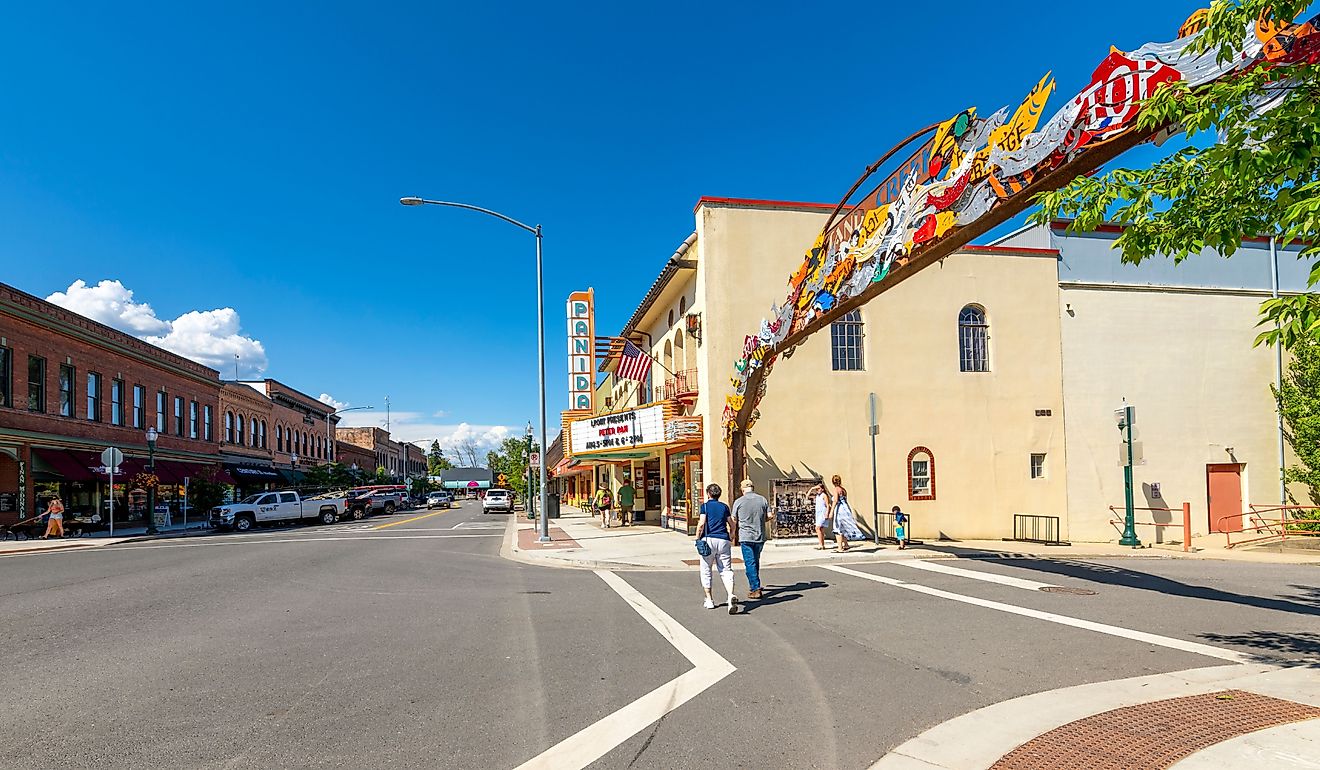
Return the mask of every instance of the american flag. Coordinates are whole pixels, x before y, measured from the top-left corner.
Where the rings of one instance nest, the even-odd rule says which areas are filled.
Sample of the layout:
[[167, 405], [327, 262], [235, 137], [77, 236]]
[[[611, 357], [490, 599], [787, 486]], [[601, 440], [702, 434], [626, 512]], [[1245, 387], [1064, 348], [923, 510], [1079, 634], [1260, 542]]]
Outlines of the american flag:
[[617, 376], [622, 379], [635, 380], [639, 382], [644, 382], [649, 374], [652, 362], [650, 357], [630, 341], [625, 340], [617, 370]]

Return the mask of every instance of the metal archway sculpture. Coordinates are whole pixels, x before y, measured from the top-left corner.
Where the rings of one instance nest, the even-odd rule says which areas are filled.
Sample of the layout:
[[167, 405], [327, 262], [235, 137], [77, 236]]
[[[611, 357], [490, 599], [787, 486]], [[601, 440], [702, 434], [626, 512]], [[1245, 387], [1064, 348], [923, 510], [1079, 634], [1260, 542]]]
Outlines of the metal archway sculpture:
[[[1127, 54], [1113, 48], [1095, 70], [1090, 84], [1040, 125], [1054, 82], [1048, 73], [1010, 115], [1006, 107], [983, 119], [971, 108], [913, 135], [871, 165], [840, 202], [790, 280], [784, 305], [775, 305], [756, 333], [746, 336], [722, 418], [730, 459], [730, 477], [736, 480], [744, 475], [747, 436], [757, 419], [768, 376], [780, 354], [786, 357], [807, 337], [1028, 208], [1037, 193], [1060, 188], [1078, 176], [1092, 172], [1129, 149], [1177, 127], [1138, 128], [1136, 119], [1143, 102], [1163, 84], [1182, 83], [1194, 89], [1254, 67], [1320, 61], [1320, 15], [1305, 24], [1277, 23], [1263, 17], [1243, 31], [1242, 43], [1225, 59], [1215, 47], [1202, 52], [1197, 44], [1210, 12], [1204, 8], [1190, 16], [1171, 43], [1149, 43]], [[913, 156], [856, 203], [848, 203], [898, 150], [934, 132]], [[1252, 105], [1259, 113], [1273, 109], [1281, 98]]]

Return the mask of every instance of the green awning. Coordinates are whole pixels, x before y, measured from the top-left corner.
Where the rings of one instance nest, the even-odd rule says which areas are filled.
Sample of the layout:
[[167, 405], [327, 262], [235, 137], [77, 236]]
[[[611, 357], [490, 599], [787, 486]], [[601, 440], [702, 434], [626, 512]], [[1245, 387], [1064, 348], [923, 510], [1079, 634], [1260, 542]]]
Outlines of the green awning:
[[473, 480], [471, 481], [447, 481], [443, 483], [444, 488], [449, 489], [489, 489], [492, 482], [483, 480], [479, 481]]

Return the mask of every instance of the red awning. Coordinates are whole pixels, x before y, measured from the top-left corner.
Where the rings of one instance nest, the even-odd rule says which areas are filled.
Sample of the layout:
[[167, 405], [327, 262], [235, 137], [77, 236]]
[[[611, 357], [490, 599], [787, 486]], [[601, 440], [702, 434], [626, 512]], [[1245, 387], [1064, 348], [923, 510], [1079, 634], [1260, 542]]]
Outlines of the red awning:
[[69, 481], [92, 481], [97, 477], [90, 469], [90, 463], [83, 463], [71, 453], [60, 450], [33, 448], [33, 453], [57, 473]]

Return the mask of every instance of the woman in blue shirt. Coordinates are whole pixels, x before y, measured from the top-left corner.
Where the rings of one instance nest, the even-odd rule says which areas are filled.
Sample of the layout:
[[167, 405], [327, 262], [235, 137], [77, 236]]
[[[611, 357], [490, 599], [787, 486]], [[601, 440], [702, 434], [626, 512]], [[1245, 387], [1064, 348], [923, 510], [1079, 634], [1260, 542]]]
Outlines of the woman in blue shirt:
[[701, 505], [697, 531], [697, 539], [704, 542], [709, 549], [707, 553], [701, 556], [701, 583], [705, 593], [704, 605], [708, 610], [715, 607], [712, 595], [712, 569], [717, 568], [727, 593], [727, 605], [729, 614], [737, 613], [737, 600], [734, 594], [734, 573], [732, 567], [731, 547], [737, 544], [737, 533], [729, 526], [731, 515], [728, 505], [720, 501], [722, 490], [718, 484], [709, 484], [706, 489], [709, 499]]

